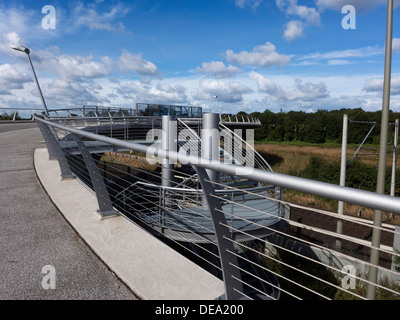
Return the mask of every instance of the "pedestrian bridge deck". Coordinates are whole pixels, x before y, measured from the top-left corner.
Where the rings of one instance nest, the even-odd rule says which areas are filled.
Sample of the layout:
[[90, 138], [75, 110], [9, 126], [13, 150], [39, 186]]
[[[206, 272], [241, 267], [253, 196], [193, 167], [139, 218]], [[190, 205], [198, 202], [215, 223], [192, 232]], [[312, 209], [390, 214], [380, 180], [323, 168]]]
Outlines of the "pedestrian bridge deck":
[[96, 253], [136, 294], [145, 299], [183, 299], [187, 300], [196, 299], [216, 299], [224, 293], [223, 282], [172, 249], [134, 223], [121, 216], [102, 220], [96, 212], [98, 206], [95, 195], [76, 180], [74, 179], [61, 180], [59, 168], [56, 160], [48, 160], [47, 149], [36, 149], [34, 158], [36, 170], [39, 178], [52, 200], [70, 223]]

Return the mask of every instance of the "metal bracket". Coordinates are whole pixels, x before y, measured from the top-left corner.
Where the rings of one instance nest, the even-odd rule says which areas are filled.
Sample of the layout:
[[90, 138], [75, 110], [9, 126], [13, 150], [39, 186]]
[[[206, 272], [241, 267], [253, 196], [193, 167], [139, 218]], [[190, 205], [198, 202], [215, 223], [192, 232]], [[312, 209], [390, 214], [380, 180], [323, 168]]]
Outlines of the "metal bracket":
[[354, 159], [357, 155], [359, 151], [362, 147], [365, 142], [368, 138], [369, 136], [372, 132], [376, 125], [376, 122], [372, 122], [358, 121], [353, 121], [349, 120], [350, 123], [363, 123], [372, 124], [372, 126], [367, 134], [364, 138], [363, 140], [356, 151], [351, 159], [348, 163], [346, 167], [347, 170]]
[[219, 200], [211, 196], [215, 193], [215, 189], [212, 183], [208, 182], [209, 177], [205, 169], [200, 167], [194, 166], [200, 181], [206, 201], [208, 207], [211, 215], [217, 240], [218, 247], [222, 269], [225, 288], [225, 296], [227, 300], [238, 300], [242, 298], [243, 286], [241, 279], [240, 270], [234, 266], [238, 266], [238, 262], [237, 257], [233, 254], [228, 251], [235, 252], [234, 243], [228, 239], [232, 239], [230, 231], [227, 225], [226, 218], [221, 212], [221, 205]]
[[99, 207], [98, 213], [104, 218], [114, 217], [120, 214], [113, 208], [111, 200], [106, 186], [104, 180], [99, 171], [93, 158], [80, 137], [74, 134], [72, 135], [75, 140], [84, 160], [90, 176], [97, 199]]
[[59, 166], [60, 166], [61, 176], [64, 179], [73, 179], [75, 178], [71, 170], [67, 160], [64, 153], [54, 132], [45, 124], [37, 120], [36, 122], [42, 134], [46, 144], [48, 151], [49, 155], [49, 159], [54, 160], [52, 159], [58, 160]]

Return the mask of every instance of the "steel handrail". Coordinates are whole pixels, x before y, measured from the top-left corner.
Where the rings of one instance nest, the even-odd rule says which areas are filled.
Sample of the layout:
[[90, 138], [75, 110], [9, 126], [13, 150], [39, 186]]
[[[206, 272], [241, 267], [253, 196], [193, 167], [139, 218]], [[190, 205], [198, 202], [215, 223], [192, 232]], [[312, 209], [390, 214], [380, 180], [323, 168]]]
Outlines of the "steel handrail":
[[200, 168], [212, 170], [241, 177], [282, 187], [316, 195], [323, 197], [376, 209], [389, 212], [396, 214], [400, 214], [400, 198], [352, 188], [288, 175], [280, 173], [272, 172], [249, 167], [245, 167], [234, 164], [226, 164], [222, 162], [188, 155], [173, 151], [168, 151], [156, 146], [146, 146], [131, 142], [124, 141], [83, 131], [41, 119], [34, 114], [35, 120], [45, 124], [80, 136], [140, 152], [147, 154], [152, 154], [158, 157], [168, 159], [172, 161], [194, 165]]

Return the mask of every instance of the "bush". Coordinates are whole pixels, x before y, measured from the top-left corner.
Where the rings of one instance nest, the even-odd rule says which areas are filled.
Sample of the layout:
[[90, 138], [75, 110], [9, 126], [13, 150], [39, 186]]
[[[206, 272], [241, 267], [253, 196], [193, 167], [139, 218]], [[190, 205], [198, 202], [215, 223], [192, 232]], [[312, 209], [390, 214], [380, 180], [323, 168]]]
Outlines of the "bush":
[[[377, 177], [377, 167], [368, 165], [358, 161], [353, 161], [350, 166], [346, 171], [346, 186], [349, 187], [374, 192], [376, 191]], [[307, 166], [299, 175], [302, 177], [319, 181], [340, 185], [340, 163], [337, 162], [333, 163], [329, 163], [323, 160], [322, 158], [314, 156], [310, 160]], [[391, 169], [389, 166], [386, 171], [385, 193], [389, 193], [391, 180]], [[396, 181], [399, 181], [400, 177], [400, 170], [396, 170]], [[399, 190], [396, 190], [395, 195], [399, 197]]]

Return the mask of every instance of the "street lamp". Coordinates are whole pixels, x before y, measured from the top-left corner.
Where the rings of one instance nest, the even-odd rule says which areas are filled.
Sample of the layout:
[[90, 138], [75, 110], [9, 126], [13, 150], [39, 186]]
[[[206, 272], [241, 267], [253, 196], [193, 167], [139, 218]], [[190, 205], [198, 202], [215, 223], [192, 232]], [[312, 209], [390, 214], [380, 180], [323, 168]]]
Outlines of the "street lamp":
[[39, 93], [40, 97], [42, 101], [43, 106], [45, 111], [46, 116], [49, 116], [48, 110], [38, 81], [33, 65], [29, 53], [30, 55], [30, 51], [28, 48], [21, 46], [20, 47], [12, 46], [11, 48], [17, 51], [19, 51], [23, 52], [27, 54], [28, 60], [32, 69], [33, 74]]
[[220, 107], [218, 99], [218, 96], [217, 97], [216, 95], [212, 97], [215, 98], [217, 103], [218, 112], [220, 115]]

